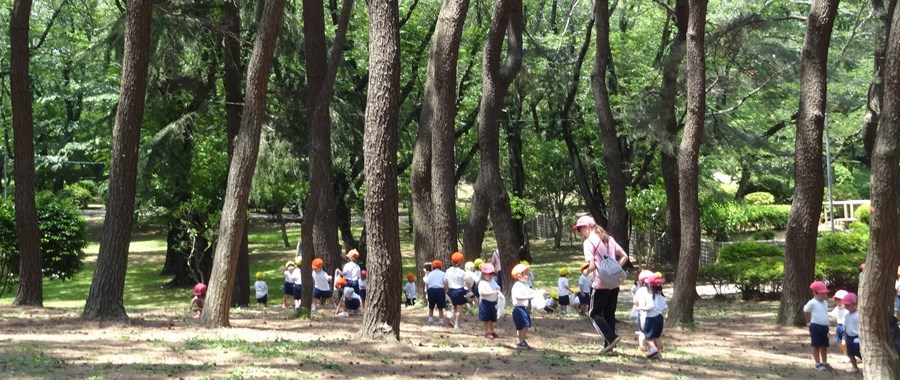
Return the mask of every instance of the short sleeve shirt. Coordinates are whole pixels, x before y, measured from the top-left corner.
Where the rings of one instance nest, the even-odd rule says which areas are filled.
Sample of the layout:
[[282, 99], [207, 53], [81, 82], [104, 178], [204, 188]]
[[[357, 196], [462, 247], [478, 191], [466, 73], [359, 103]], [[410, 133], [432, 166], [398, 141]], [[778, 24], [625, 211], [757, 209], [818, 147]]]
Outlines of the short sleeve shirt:
[[858, 311], [853, 313], [848, 312], [844, 320], [844, 331], [846, 335], [855, 337], [859, 336]]
[[497, 294], [485, 294], [485, 293], [501, 289], [494, 279], [491, 279], [491, 281], [483, 281], [479, 282], [478, 289], [481, 299], [492, 302], [496, 302], [500, 296]]
[[444, 288], [444, 281], [445, 273], [439, 269], [434, 269], [428, 274], [426, 282], [427, 284], [427, 288]]
[[448, 269], [445, 275], [448, 287], [451, 289], [459, 289], [465, 287], [465, 282], [466, 276], [465, 272], [461, 269], [455, 266]]
[[359, 265], [351, 261], [346, 263], [343, 267], [342, 271], [346, 280], [349, 281], [358, 281], [360, 278], [360, 269]]
[[261, 280], [257, 280], [254, 284], [255, 294], [256, 294], [256, 298], [262, 298], [262, 297], [267, 295], [268, 293], [268, 288], [266, 282]]
[[533, 296], [533, 290], [524, 283], [520, 281], [516, 281], [511, 290], [512, 304], [515, 306], [527, 306], [529, 301]]
[[314, 285], [316, 289], [323, 291], [329, 291], [331, 288], [328, 279], [328, 274], [323, 270], [315, 271], [314, 269], [312, 276], [314, 281]]
[[407, 282], [405, 286], [404, 285], [404, 290], [407, 298], [416, 298], [416, 287], [414, 282]]
[[803, 307], [803, 311], [811, 313], [811, 323], [825, 326], [829, 326], [828, 315], [828, 309], [827, 301], [823, 300], [818, 300], [813, 298]]
[[558, 295], [561, 297], [570, 295], [569, 290], [569, 281], [567, 277], [560, 277], [558, 280]]

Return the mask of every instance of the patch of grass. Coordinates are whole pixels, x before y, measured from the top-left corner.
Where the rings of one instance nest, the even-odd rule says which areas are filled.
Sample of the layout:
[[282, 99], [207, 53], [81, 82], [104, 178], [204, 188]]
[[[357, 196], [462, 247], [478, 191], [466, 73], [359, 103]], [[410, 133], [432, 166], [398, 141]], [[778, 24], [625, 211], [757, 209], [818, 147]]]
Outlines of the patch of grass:
[[42, 346], [34, 344], [20, 344], [15, 346], [11, 352], [6, 352], [0, 353], [0, 370], [0, 377], [7, 377], [14, 378], [26, 373], [44, 374], [55, 369], [61, 369], [65, 367], [64, 361], [55, 359], [44, 354]]
[[553, 354], [551, 355], [545, 354], [540, 355], [540, 360], [547, 363], [552, 367], [571, 366], [574, 362], [569, 355], [565, 354]]

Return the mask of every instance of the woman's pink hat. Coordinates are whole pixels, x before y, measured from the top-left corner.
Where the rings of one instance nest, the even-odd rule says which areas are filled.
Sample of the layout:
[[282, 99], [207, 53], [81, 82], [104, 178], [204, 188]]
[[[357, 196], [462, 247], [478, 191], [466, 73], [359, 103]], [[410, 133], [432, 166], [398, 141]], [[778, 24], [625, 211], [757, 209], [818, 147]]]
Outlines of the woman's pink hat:
[[827, 293], [828, 289], [824, 282], [820, 281], [815, 281], [810, 284], [809, 289], [814, 292], [817, 293]]
[[573, 227], [573, 230], [577, 230], [582, 227], [592, 227], [596, 225], [595, 221], [592, 217], [588, 215], [585, 215], [578, 218], [576, 223]]

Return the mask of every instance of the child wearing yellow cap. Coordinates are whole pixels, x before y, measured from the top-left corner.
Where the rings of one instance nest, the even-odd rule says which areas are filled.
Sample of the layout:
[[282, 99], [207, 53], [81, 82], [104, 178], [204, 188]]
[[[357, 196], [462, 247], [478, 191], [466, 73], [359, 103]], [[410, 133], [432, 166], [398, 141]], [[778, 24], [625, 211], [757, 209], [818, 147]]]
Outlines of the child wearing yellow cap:
[[570, 298], [570, 294], [572, 294], [572, 291], [570, 287], [569, 281], [567, 277], [569, 273], [569, 269], [564, 267], [559, 270], [558, 289], [558, 301], [560, 308], [561, 313], [569, 313]]
[[264, 280], [264, 276], [265, 276], [263, 272], [256, 272], [256, 281], [254, 284], [254, 288], [256, 296], [257, 303], [257, 307], [261, 306], [265, 308], [267, 305], [267, 300], [268, 288], [266, 283]]

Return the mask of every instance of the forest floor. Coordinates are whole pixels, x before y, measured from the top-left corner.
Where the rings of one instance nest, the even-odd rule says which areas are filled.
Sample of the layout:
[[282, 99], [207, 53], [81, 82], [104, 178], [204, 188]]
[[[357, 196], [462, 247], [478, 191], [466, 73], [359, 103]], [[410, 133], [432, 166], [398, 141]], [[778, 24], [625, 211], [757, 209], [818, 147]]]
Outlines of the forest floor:
[[[605, 378], [699, 379], [704, 378], [853, 378], [842, 371], [848, 367], [833, 345], [829, 352], [833, 371], [815, 372], [810, 355], [806, 329], [779, 327], [773, 323], [778, 303], [702, 300], [698, 304], [694, 329], [667, 329], [664, 334], [666, 342], [662, 360], [648, 360], [636, 348], [632, 323], [618, 324], [623, 343], [611, 354], [599, 355], [597, 335], [586, 318], [534, 311], [534, 327], [528, 336], [533, 350], [517, 351], [515, 333], [509, 314], [497, 323], [500, 339], [489, 341], [482, 337], [476, 315], [466, 313], [461, 329], [424, 325], [427, 311], [420, 306], [402, 309], [401, 341], [368, 341], [355, 338], [362, 317], [336, 317], [329, 311], [314, 313], [311, 318], [298, 319], [293, 312], [278, 308], [234, 310], [231, 315], [232, 328], [213, 330], [200, 329], [185, 309], [155, 308], [130, 312], [130, 322], [114, 323], [80, 320], [79, 310], [55, 308], [31, 309], [0, 307], [0, 378], [92, 378], [96, 379], [187, 378], [500, 378], [527, 377], [537, 379]], [[623, 319], [628, 310], [621, 305], [619, 313]]]

